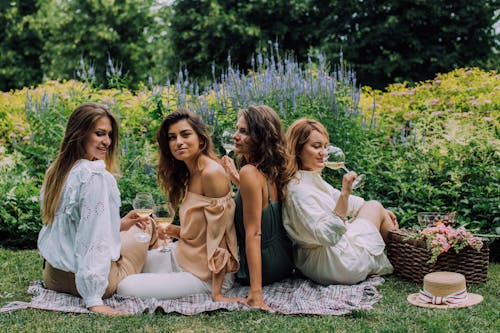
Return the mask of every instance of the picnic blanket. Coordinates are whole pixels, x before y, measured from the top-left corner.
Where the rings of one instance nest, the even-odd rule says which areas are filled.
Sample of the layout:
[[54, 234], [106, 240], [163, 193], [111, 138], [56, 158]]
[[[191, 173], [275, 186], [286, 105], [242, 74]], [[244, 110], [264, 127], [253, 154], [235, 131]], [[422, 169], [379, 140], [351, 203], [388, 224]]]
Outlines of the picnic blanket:
[[[342, 315], [355, 310], [368, 310], [382, 297], [375, 287], [385, 282], [382, 277], [373, 276], [357, 285], [337, 285], [323, 286], [306, 279], [289, 279], [263, 287], [263, 294], [264, 300], [276, 313], [289, 314]], [[152, 313], [161, 309], [164, 313], [176, 312], [186, 315], [192, 315], [220, 309], [233, 310], [249, 310], [253, 308], [242, 303], [220, 302], [213, 302], [210, 294], [198, 294], [169, 300], [160, 300], [153, 298], [143, 300], [138, 298], [115, 295], [108, 299], [103, 300], [105, 304], [134, 314], [147, 312]], [[27, 292], [33, 296], [31, 302], [21, 302], [17, 301], [9, 303], [0, 309], [0, 313], [29, 308], [78, 313], [89, 313], [81, 298], [70, 295], [49, 290], [44, 288], [42, 281], [33, 281], [29, 287]], [[227, 297], [247, 297], [250, 287], [236, 284], [233, 288], [226, 293]]]

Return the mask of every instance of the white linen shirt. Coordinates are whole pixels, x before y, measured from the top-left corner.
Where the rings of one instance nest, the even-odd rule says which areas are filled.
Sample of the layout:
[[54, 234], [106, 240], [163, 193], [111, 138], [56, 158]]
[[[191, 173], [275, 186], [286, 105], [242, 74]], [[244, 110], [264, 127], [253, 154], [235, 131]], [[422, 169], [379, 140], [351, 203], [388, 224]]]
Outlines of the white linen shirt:
[[[120, 194], [114, 177], [105, 168], [104, 160], [91, 161], [83, 159], [76, 162], [70, 171], [62, 190], [59, 202], [53, 222], [42, 227], [38, 239], [38, 247], [43, 257], [55, 268], [75, 274], [76, 287], [87, 307], [103, 305], [102, 297], [107, 287], [111, 262], [120, 259], [120, 216], [119, 209], [121, 205]], [[40, 198], [43, 200], [43, 189]]]
[[[336, 245], [347, 230], [346, 225], [343, 220], [333, 213], [335, 207], [340, 195], [340, 191], [334, 188], [329, 184], [323, 180], [319, 172], [299, 170], [295, 178], [290, 181], [287, 187], [285, 208], [283, 212], [285, 228], [292, 239], [300, 246], [309, 248], [321, 246], [332, 246]], [[350, 195], [348, 199], [348, 204], [346, 216], [356, 216], [362, 205], [366, 202], [360, 197]]]
[[[340, 195], [339, 191], [323, 180], [319, 172], [299, 170], [295, 178], [288, 183], [283, 209], [283, 217], [284, 227], [295, 244], [294, 259], [296, 267], [306, 276], [319, 283], [326, 284], [352, 284], [363, 280], [370, 274], [384, 274], [392, 271], [392, 267], [383, 252], [385, 244], [379, 232], [371, 222], [365, 219], [355, 219], [350, 223], [345, 223], [337, 216], [333, 212]], [[348, 201], [347, 216], [355, 217], [365, 202], [361, 197], [350, 195]]]

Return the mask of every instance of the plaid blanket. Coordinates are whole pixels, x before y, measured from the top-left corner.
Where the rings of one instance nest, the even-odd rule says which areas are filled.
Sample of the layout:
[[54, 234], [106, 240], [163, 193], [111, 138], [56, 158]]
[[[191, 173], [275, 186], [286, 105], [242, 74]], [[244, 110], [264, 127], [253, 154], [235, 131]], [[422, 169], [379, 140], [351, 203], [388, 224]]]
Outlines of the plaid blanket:
[[[356, 285], [337, 285], [323, 286], [306, 279], [289, 279], [263, 287], [263, 294], [264, 300], [276, 313], [289, 314], [342, 315], [355, 310], [368, 310], [382, 297], [375, 287], [384, 282], [383, 278], [376, 276], [372, 277]], [[105, 304], [131, 313], [152, 313], [161, 309], [164, 313], [176, 312], [186, 315], [192, 315], [220, 309], [232, 310], [248, 310], [253, 308], [242, 303], [220, 302], [213, 302], [210, 294], [197, 294], [191, 296], [168, 300], [160, 300], [152, 298], [143, 300], [138, 298], [115, 295], [105, 300]], [[29, 287], [27, 292], [33, 296], [31, 302], [11, 302], [0, 309], [0, 313], [29, 308], [78, 313], [89, 313], [81, 298], [45, 289], [41, 281], [33, 281]], [[233, 288], [226, 293], [228, 297], [246, 297], [249, 291], [249, 287], [236, 284]]]

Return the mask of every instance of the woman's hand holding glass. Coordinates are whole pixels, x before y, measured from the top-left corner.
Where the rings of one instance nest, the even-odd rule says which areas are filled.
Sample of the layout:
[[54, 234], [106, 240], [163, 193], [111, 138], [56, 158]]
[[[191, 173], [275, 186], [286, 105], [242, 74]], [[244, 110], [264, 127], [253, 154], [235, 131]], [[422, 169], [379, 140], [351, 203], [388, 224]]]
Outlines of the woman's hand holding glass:
[[[132, 203], [133, 208], [135, 213], [139, 216], [145, 218], [152, 216], [154, 207], [155, 206], [153, 198], [150, 193], [142, 192], [136, 193], [136, 195]], [[140, 231], [134, 235], [136, 240], [139, 242], [146, 243], [151, 240], [151, 235], [144, 231]]]
[[354, 171], [348, 171], [350, 172], [344, 174], [342, 178], [342, 191], [344, 191], [348, 194], [350, 195], [352, 192], [354, 188], [354, 183], [358, 176], [357, 175]]
[[[328, 146], [325, 150], [326, 156], [325, 154], [324, 160], [325, 166], [331, 169], [340, 169], [344, 170], [348, 174], [354, 174], [355, 178], [352, 182], [352, 190], [360, 187], [364, 184], [366, 177], [364, 174], [358, 175], [352, 172], [345, 167], [345, 155], [341, 149], [337, 147], [332, 146]], [[343, 187], [345, 181], [349, 181], [350, 177], [343, 177]]]
[[227, 156], [233, 149], [234, 151], [234, 139], [233, 139], [235, 131], [231, 128], [228, 128], [223, 131], [221, 138], [221, 142]]
[[120, 231], [126, 231], [128, 230], [134, 225], [144, 230], [150, 222], [150, 221], [149, 217], [142, 217], [133, 210], [132, 210], [121, 219], [120, 227]]
[[233, 159], [226, 155], [222, 157], [222, 165], [224, 168], [226, 173], [231, 181], [237, 186], [239, 185], [239, 180], [240, 180], [238, 171], [237, 170], [235, 163]]
[[163, 243], [160, 249], [160, 252], [169, 252], [169, 248], [167, 246], [168, 243], [170, 243], [173, 232], [168, 230], [170, 225], [173, 221], [175, 213], [170, 203], [166, 202], [167, 203], [161, 203], [155, 206], [155, 211], [154, 220], [157, 226], [158, 234], [159, 238], [163, 240]]
[[221, 138], [222, 145], [225, 150], [226, 154], [222, 158], [222, 164], [229, 178], [235, 185], [239, 186], [239, 174], [236, 167], [235, 163], [233, 159], [229, 157], [229, 153], [235, 149], [235, 145], [234, 140], [235, 130], [232, 128], [228, 128], [223, 131]]

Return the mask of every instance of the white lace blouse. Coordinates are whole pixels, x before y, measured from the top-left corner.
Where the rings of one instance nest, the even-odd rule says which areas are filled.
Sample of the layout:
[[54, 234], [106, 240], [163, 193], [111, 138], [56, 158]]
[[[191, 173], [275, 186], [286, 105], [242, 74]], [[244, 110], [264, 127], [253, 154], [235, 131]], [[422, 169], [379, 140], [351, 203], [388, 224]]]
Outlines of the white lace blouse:
[[[120, 217], [119, 208], [121, 204], [119, 191], [114, 177], [105, 168], [104, 160], [92, 161], [83, 159], [76, 162], [71, 170], [63, 187], [59, 204], [52, 224], [43, 226], [38, 236], [38, 247], [43, 257], [55, 268], [65, 271], [75, 273], [76, 287], [87, 307], [102, 305], [102, 297], [107, 287], [111, 262], [120, 259]], [[43, 190], [40, 198], [43, 200]]]

